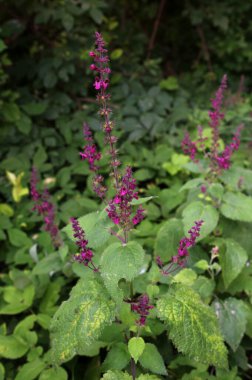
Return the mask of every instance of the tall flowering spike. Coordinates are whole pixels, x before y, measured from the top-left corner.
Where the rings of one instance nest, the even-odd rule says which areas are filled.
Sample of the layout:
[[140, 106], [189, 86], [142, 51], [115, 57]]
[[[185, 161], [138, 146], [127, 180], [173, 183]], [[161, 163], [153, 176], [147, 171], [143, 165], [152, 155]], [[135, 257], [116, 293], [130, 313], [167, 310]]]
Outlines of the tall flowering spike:
[[113, 112], [109, 106], [110, 95], [107, 91], [109, 86], [109, 75], [111, 71], [108, 65], [109, 64], [109, 60], [105, 46], [106, 45], [101, 34], [97, 32], [95, 34], [95, 42], [96, 48], [88, 54], [93, 58], [94, 62], [90, 67], [90, 69], [96, 72], [96, 75], [94, 83], [94, 89], [98, 92], [97, 99], [100, 104], [100, 109], [99, 113], [102, 119], [103, 119], [102, 124], [105, 135], [105, 142], [109, 147], [108, 152], [110, 156], [110, 161], [112, 172], [115, 182], [115, 188], [118, 189], [119, 185], [120, 175], [117, 167], [121, 164], [117, 157], [117, 150], [115, 146], [117, 139], [112, 133], [114, 127], [114, 123], [110, 119], [110, 114]]
[[41, 193], [37, 190], [37, 186], [38, 182], [37, 173], [36, 169], [33, 167], [32, 169], [30, 185], [30, 191], [32, 199], [34, 202], [34, 206], [31, 211], [37, 211], [37, 213], [43, 217], [44, 222], [45, 226], [44, 225], [45, 230], [49, 232], [54, 246], [55, 248], [59, 247], [62, 243], [59, 233], [58, 227], [55, 222], [55, 209], [50, 199], [50, 195], [47, 189], [46, 189]]
[[144, 294], [138, 298], [137, 302], [132, 302], [131, 305], [131, 310], [138, 314], [139, 315], [139, 319], [137, 320], [137, 324], [141, 326], [144, 326], [146, 323], [146, 319], [149, 314], [149, 310], [153, 309], [154, 307], [154, 306], [149, 304], [149, 299], [148, 295]]
[[188, 249], [196, 244], [196, 240], [200, 235], [200, 230], [203, 223], [204, 223], [203, 220], [199, 220], [194, 222], [194, 226], [188, 231], [189, 237], [185, 237], [180, 240], [178, 250], [176, 255], [172, 257], [171, 263], [167, 267], [163, 268], [163, 263], [158, 255], [157, 259], [156, 257], [156, 262], [160, 269], [162, 270], [162, 274], [167, 275], [168, 275], [175, 271], [180, 267], [184, 267], [186, 263], [187, 257], [189, 256], [189, 252]]
[[211, 103], [212, 105], [213, 111], [209, 111], [210, 122], [209, 124], [212, 129], [212, 145], [211, 149], [212, 153], [215, 157], [218, 151], [219, 142], [218, 144], [219, 138], [219, 126], [221, 121], [224, 117], [224, 113], [221, 112], [222, 102], [223, 104], [224, 92], [227, 87], [227, 75], [225, 74], [222, 79], [220, 86], [217, 91], [214, 98], [211, 99]]
[[[109, 76], [111, 71], [108, 65], [109, 63], [108, 52], [105, 46], [105, 43], [101, 34], [97, 32], [95, 34], [95, 49], [88, 54], [94, 59], [90, 69], [96, 73], [94, 87], [97, 92], [97, 99], [100, 104], [100, 108], [99, 113], [102, 119], [102, 127], [105, 134], [105, 142], [108, 146], [108, 153], [110, 157], [111, 174], [114, 179], [115, 196], [107, 204], [106, 210], [110, 219], [119, 227], [123, 230], [123, 238], [111, 230], [111, 233], [119, 238], [122, 242], [127, 243], [128, 233], [132, 228], [143, 220], [144, 216], [144, 211], [140, 206], [134, 215], [131, 203], [133, 199], [137, 199], [138, 195], [136, 188], [136, 182], [132, 175], [131, 167], [127, 167], [123, 175], [119, 169], [121, 163], [118, 158], [118, 152], [116, 148], [117, 137], [113, 135], [114, 124], [110, 118], [112, 110], [109, 106], [110, 96], [108, 92], [109, 84]], [[105, 191], [102, 182], [102, 176], [96, 175], [93, 181], [93, 188], [100, 197], [104, 198]], [[90, 135], [88, 132], [88, 137], [90, 140]]]
[[92, 259], [94, 255], [92, 251], [88, 246], [88, 241], [85, 237], [85, 235], [84, 231], [77, 220], [74, 218], [70, 218], [73, 230], [73, 236], [75, 239], [76, 246], [77, 246], [80, 252], [78, 253], [73, 256], [74, 260], [78, 262], [83, 264], [91, 269], [96, 272], [98, 271], [98, 268], [96, 268], [92, 260]]

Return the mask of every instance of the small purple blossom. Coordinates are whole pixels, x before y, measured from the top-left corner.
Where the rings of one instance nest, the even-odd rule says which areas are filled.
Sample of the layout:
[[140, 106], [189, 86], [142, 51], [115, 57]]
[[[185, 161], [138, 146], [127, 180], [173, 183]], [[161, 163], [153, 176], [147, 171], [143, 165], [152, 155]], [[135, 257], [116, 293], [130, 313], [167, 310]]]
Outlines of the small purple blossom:
[[62, 243], [59, 233], [58, 227], [55, 222], [55, 209], [53, 203], [51, 202], [51, 198], [49, 193], [47, 189], [44, 189], [42, 193], [37, 190], [37, 186], [38, 182], [37, 173], [36, 169], [33, 167], [32, 169], [30, 185], [30, 191], [33, 202], [34, 200], [34, 205], [31, 211], [37, 211], [38, 215], [42, 216], [44, 221], [45, 226], [44, 227], [46, 231], [50, 234], [54, 247], [58, 248]]
[[138, 314], [140, 317], [136, 322], [138, 325], [143, 326], [146, 324], [146, 319], [149, 314], [149, 310], [153, 309], [154, 307], [154, 306], [149, 304], [149, 299], [148, 295], [144, 294], [138, 298], [137, 302], [132, 302], [131, 305], [131, 310]]
[[159, 255], [156, 259], [156, 262], [160, 269], [161, 269], [161, 273], [164, 275], [168, 275], [175, 271], [179, 268], [185, 266], [189, 253], [188, 249], [192, 247], [196, 244], [196, 240], [200, 235], [200, 230], [204, 220], [194, 221], [194, 226], [188, 231], [189, 237], [185, 237], [180, 240], [178, 250], [176, 255], [172, 257], [171, 263], [166, 267], [164, 269], [163, 263]]
[[91, 269], [96, 272], [98, 271], [98, 268], [96, 268], [92, 260], [92, 259], [94, 255], [92, 251], [88, 246], [88, 241], [85, 237], [85, 233], [81, 226], [80, 226], [78, 221], [74, 218], [70, 218], [70, 221], [72, 225], [73, 231], [73, 236], [75, 239], [75, 243], [79, 249], [81, 251], [73, 256], [73, 258], [76, 261], [83, 264]]

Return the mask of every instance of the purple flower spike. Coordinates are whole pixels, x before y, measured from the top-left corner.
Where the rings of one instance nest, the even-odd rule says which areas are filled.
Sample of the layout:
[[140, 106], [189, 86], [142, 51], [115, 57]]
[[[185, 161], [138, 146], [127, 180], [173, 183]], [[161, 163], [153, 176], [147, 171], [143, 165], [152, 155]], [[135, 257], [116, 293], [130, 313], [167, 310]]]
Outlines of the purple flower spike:
[[200, 235], [200, 230], [203, 223], [204, 223], [203, 220], [199, 220], [194, 223], [194, 225], [188, 232], [190, 236], [189, 237], [185, 237], [180, 240], [177, 255], [173, 256], [170, 264], [164, 270], [163, 265], [163, 263], [160, 258], [161, 257], [157, 257], [156, 260], [157, 264], [161, 270], [162, 275], [169, 275], [173, 272], [174, 272], [181, 267], [184, 267], [186, 263], [187, 258], [189, 255], [188, 249], [196, 244], [196, 240]]
[[73, 230], [73, 236], [75, 239], [75, 243], [79, 249], [81, 251], [73, 256], [73, 258], [76, 261], [83, 264], [91, 269], [96, 272], [98, 271], [98, 268], [96, 268], [92, 260], [92, 259], [94, 255], [92, 251], [88, 246], [88, 241], [85, 237], [85, 233], [81, 226], [80, 226], [78, 221], [74, 218], [70, 218]]

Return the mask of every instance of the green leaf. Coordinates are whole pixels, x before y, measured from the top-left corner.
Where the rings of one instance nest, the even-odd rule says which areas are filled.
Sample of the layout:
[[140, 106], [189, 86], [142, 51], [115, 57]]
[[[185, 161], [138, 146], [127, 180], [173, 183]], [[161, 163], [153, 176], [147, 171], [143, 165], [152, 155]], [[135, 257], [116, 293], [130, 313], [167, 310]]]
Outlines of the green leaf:
[[178, 282], [189, 286], [193, 284], [197, 278], [197, 274], [191, 269], [189, 268], [185, 268], [181, 270], [173, 277], [173, 281], [176, 282]]
[[55, 253], [52, 253], [45, 257], [40, 261], [36, 264], [32, 272], [34, 275], [43, 274], [48, 274], [51, 272], [56, 272], [62, 269], [62, 262], [58, 252]]
[[166, 218], [169, 216], [169, 213], [183, 202], [185, 198], [185, 193], [181, 192], [179, 192], [179, 188], [176, 186], [173, 187], [168, 189], [165, 189], [160, 191], [158, 201], [161, 207], [163, 216]]
[[29, 115], [34, 116], [40, 115], [45, 112], [45, 111], [47, 107], [47, 103], [45, 102], [37, 102], [39, 103], [31, 102], [33, 103], [28, 103], [24, 105], [22, 105], [23, 110]]
[[32, 380], [36, 378], [46, 366], [46, 363], [41, 360], [42, 359], [37, 359], [29, 363], [24, 364], [19, 371], [16, 377], [15, 376], [15, 380]]
[[17, 128], [23, 133], [23, 134], [28, 135], [31, 130], [32, 126], [32, 122], [30, 118], [26, 115], [23, 113], [21, 113], [20, 118], [16, 123]]
[[46, 369], [40, 374], [39, 379], [40, 380], [66, 380], [68, 379], [68, 375], [65, 369], [60, 367], [56, 367], [54, 368]]
[[121, 49], [116, 49], [112, 51], [110, 55], [110, 56], [112, 60], [116, 60], [120, 58], [122, 56], [123, 52], [123, 50]]
[[11, 315], [20, 313], [29, 308], [32, 304], [33, 299], [35, 294], [35, 289], [33, 284], [30, 284], [22, 290], [18, 289], [13, 286], [8, 286], [4, 287], [3, 300], [5, 300], [0, 302], [0, 315]]
[[102, 371], [106, 371], [110, 369], [115, 370], [121, 370], [125, 368], [128, 364], [130, 361], [130, 356], [128, 352], [127, 345], [124, 343], [118, 343], [112, 347], [108, 353], [105, 360], [102, 365]]
[[183, 226], [181, 221], [177, 219], [170, 219], [164, 223], [158, 232], [154, 248], [155, 256], [160, 256], [163, 261], [168, 262], [177, 252], [178, 247], [180, 239], [183, 237]]
[[67, 31], [69, 31], [73, 28], [74, 24], [74, 18], [71, 14], [67, 13], [64, 12], [62, 19], [62, 23], [64, 27]]
[[133, 199], [131, 203], [133, 205], [140, 205], [146, 203], [151, 200], [158, 197], [153, 196], [149, 196], [151, 197], [142, 197], [137, 199]]
[[145, 343], [142, 337], [134, 337], [130, 339], [128, 343], [128, 349], [131, 356], [134, 360], [137, 364], [137, 362], [139, 358], [142, 354], [145, 348]]
[[202, 178], [196, 178], [188, 181], [181, 187], [180, 192], [182, 191], [196, 188], [200, 185], [204, 183], [204, 179]]
[[3, 357], [9, 359], [16, 359], [21, 357], [25, 355], [29, 348], [29, 346], [21, 337], [12, 335], [8, 336], [4, 336], [0, 335], [0, 357]]
[[225, 239], [225, 247], [227, 248], [220, 252], [219, 259], [222, 269], [222, 274], [224, 282], [226, 289], [232, 282], [240, 273], [245, 265], [248, 258], [246, 252], [235, 240], [229, 239]]
[[150, 343], [146, 343], [144, 351], [142, 355], [140, 356], [139, 361], [140, 363], [144, 368], [149, 370], [157, 374], [163, 375], [167, 375], [167, 373], [162, 356], [160, 354], [155, 345]]
[[0, 363], [0, 380], [4, 380], [5, 378], [5, 369], [2, 363]]
[[199, 293], [203, 301], [207, 301], [209, 302], [215, 287], [215, 285], [214, 281], [204, 276], [199, 276], [192, 285], [192, 288], [198, 293]]
[[109, 372], [105, 373], [101, 379], [102, 380], [132, 380], [132, 376], [131, 376], [127, 373], [120, 371], [107, 371]]
[[51, 328], [52, 353], [53, 361], [57, 363], [61, 363], [70, 360], [76, 354], [83, 350], [96, 340], [98, 339], [105, 326], [110, 324], [114, 317], [114, 304], [110, 299], [102, 283], [95, 278], [91, 277], [84, 280], [82, 278], [72, 290], [69, 299], [61, 304], [54, 316], [52, 321]]
[[122, 297], [122, 292], [118, 288], [118, 281], [123, 278], [128, 281], [133, 280], [139, 273], [144, 262], [144, 251], [142, 247], [136, 242], [132, 241], [123, 246], [121, 243], [115, 243], [109, 246], [103, 253], [101, 259], [101, 273], [104, 280], [105, 284], [111, 295], [115, 299], [119, 301]]
[[219, 215], [217, 211], [213, 206], [204, 204], [204, 203], [196, 201], [191, 203], [184, 209], [182, 214], [183, 218], [184, 228], [185, 234], [192, 227], [195, 221], [202, 220], [204, 221], [200, 231], [200, 236], [197, 240], [199, 241], [209, 235], [216, 227], [219, 219]]
[[158, 316], [167, 323], [168, 327], [169, 336], [178, 350], [199, 362], [210, 364], [219, 367], [227, 367], [227, 354], [226, 349], [220, 334], [216, 317], [211, 309], [201, 301], [200, 296], [190, 288], [180, 284], [172, 284], [167, 295], [160, 299], [157, 303]]
[[170, 90], [170, 91], [175, 90], [179, 88], [179, 86], [177, 78], [173, 76], [170, 76], [166, 79], [161, 80], [159, 84], [161, 89]]
[[245, 169], [241, 167], [232, 167], [228, 170], [225, 170], [222, 175], [221, 178], [222, 181], [229, 186], [230, 186], [235, 190], [239, 190], [238, 186], [241, 179], [241, 188], [247, 190], [251, 190], [252, 188], [252, 170]]
[[[78, 222], [85, 232], [85, 235], [88, 241], [88, 246], [95, 249], [105, 244], [111, 236], [110, 231], [109, 233], [109, 228], [113, 226], [113, 224], [108, 217], [106, 211], [104, 210], [100, 212], [93, 212], [86, 215], [78, 219]], [[71, 240], [75, 240], [73, 236], [72, 225], [68, 224], [63, 230], [68, 236]]]
[[160, 377], [155, 376], [157, 375], [147, 374], [141, 374], [138, 378], [137, 376], [137, 380], [160, 380]]
[[11, 244], [16, 247], [20, 247], [24, 246], [31, 245], [31, 241], [26, 234], [26, 233], [18, 229], [14, 228], [8, 230], [8, 233]]
[[246, 324], [247, 320], [246, 313], [246, 307], [243, 301], [230, 297], [223, 302], [220, 300], [214, 301], [213, 306], [218, 319], [222, 334], [225, 340], [229, 345], [233, 351], [236, 351], [242, 339], [246, 329]]
[[228, 218], [232, 220], [237, 220], [245, 222], [252, 222], [252, 197], [247, 196], [241, 193], [238, 193], [226, 192], [223, 197], [223, 202], [220, 209], [221, 213], [227, 218]]

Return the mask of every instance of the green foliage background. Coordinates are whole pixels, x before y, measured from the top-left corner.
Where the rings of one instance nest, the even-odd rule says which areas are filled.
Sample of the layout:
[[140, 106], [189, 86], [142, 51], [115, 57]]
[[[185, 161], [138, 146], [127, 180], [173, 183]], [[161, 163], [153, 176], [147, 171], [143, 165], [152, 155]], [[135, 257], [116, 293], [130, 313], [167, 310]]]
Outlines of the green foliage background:
[[[65, 227], [71, 216], [78, 217], [96, 211], [98, 203], [91, 190], [91, 179], [87, 164], [80, 161], [78, 153], [83, 146], [82, 131], [83, 120], [90, 123], [100, 149], [104, 151], [95, 101], [88, 52], [93, 45], [93, 33], [99, 29], [109, 44], [112, 70], [111, 90], [113, 108], [122, 161], [132, 165], [142, 196], [159, 196], [145, 206], [149, 216], [134, 233], [136, 241], [143, 245], [148, 255], [163, 255], [167, 260], [172, 253], [167, 248], [167, 233], [174, 250], [183, 233], [183, 227], [178, 217], [189, 227], [192, 216], [191, 209], [204, 213], [211, 220], [203, 237], [214, 231], [214, 235], [197, 250], [186, 274], [181, 274], [178, 281], [193, 287], [207, 304], [213, 299], [212, 307], [220, 317], [220, 326], [229, 348], [230, 372], [215, 374], [220, 379], [236, 379], [248, 375], [247, 357], [252, 353], [251, 336], [251, 270], [249, 266], [252, 246], [251, 233], [251, 199], [243, 198], [251, 196], [251, 102], [252, 24], [251, 19], [252, 3], [235, 0], [165, 2], [153, 45], [150, 44], [160, 2], [147, 0], [8, 0], [0, 0], [0, 142], [1, 146], [0, 181], [0, 228], [1, 250], [0, 355], [4, 357], [0, 369], [0, 378], [26, 380], [101, 379], [101, 362], [105, 371], [113, 370], [104, 375], [104, 379], [123, 379], [120, 369], [110, 365], [120, 357], [122, 362], [128, 364], [128, 357], [121, 341], [114, 350], [114, 361], [106, 356], [106, 347], [116, 340], [111, 331], [90, 347], [75, 347], [76, 351], [86, 357], [75, 357], [59, 369], [50, 366], [49, 327], [51, 319], [61, 302], [67, 299], [78, 278], [87, 276], [69, 259], [74, 251], [74, 245], [66, 237], [67, 244], [56, 253], [51, 244], [48, 234], [41, 229], [41, 220], [31, 212], [32, 204], [28, 195], [29, 178], [32, 165], [37, 167], [57, 206], [57, 216], [60, 227]], [[235, 127], [242, 121], [245, 125], [242, 137], [242, 147], [235, 156], [235, 166], [222, 178], [229, 191], [223, 201], [220, 220], [212, 205], [203, 206], [196, 190], [187, 181], [193, 178], [194, 169], [187, 165], [187, 159], [181, 154], [180, 145], [185, 130], [191, 130], [193, 135], [198, 124], [208, 125], [209, 99], [225, 72], [229, 76], [230, 86], [226, 101], [226, 124], [222, 126], [223, 138], [228, 142]], [[161, 326], [155, 326], [159, 340], [157, 345], [164, 359], [170, 377], [176, 379], [212, 378], [204, 364], [198, 366], [193, 359], [178, 354], [171, 342], [167, 343]], [[222, 274], [214, 283], [201, 266], [194, 267], [195, 262], [208, 259], [204, 244], [218, 244], [224, 250], [221, 260]], [[234, 199], [232, 195], [240, 176], [244, 177], [243, 184], [245, 193]], [[238, 321], [231, 318], [230, 328], [226, 328], [225, 312], [236, 309], [239, 316]], [[103, 247], [109, 238], [101, 227], [91, 223], [88, 233], [103, 233]], [[159, 280], [157, 270], [153, 269], [148, 275], [154, 285]], [[140, 280], [134, 283], [138, 292], [146, 291]], [[235, 260], [231, 263], [226, 253], [231, 251]], [[118, 298], [117, 280], [113, 290]], [[102, 171], [106, 166], [106, 156], [102, 162]], [[155, 372], [165, 376], [161, 361], [161, 372]], [[79, 302], [73, 296], [72, 303]], [[99, 244], [96, 248], [101, 255]]]

